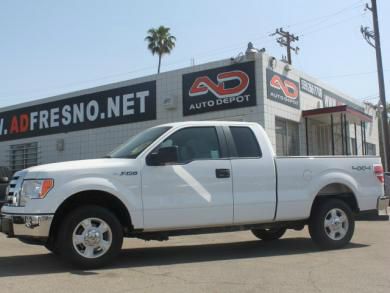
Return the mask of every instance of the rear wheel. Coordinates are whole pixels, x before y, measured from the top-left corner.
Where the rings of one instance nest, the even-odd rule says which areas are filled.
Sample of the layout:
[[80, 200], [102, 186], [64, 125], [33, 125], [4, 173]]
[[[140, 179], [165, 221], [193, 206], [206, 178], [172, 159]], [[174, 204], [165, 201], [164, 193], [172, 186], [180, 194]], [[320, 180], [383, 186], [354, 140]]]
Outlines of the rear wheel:
[[123, 232], [121, 224], [115, 216], [108, 210], [98, 206], [83, 206], [68, 214], [60, 228], [57, 245], [61, 248], [59, 250], [61, 255], [65, 260], [70, 262], [78, 267], [85, 268], [96, 268], [106, 265], [113, 260], [120, 251], [123, 241]]
[[255, 229], [251, 230], [254, 235], [258, 238], [265, 241], [269, 241], [276, 240], [280, 238], [285, 234], [286, 230], [286, 228], [273, 228], [269, 229]]
[[313, 241], [322, 249], [335, 249], [343, 247], [350, 242], [354, 232], [354, 217], [350, 207], [343, 201], [336, 199], [330, 199], [318, 204], [313, 211], [309, 223], [309, 232]]

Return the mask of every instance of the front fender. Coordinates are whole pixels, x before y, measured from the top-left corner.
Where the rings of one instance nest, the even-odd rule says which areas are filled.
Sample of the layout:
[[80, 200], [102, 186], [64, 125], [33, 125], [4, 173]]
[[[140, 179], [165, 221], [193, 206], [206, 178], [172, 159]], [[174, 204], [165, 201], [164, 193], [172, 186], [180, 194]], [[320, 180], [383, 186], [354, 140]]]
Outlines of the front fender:
[[55, 214], [58, 209], [64, 201], [75, 194], [92, 190], [99, 190], [111, 194], [119, 199], [125, 206], [128, 210], [131, 216], [133, 225], [138, 228], [143, 226], [142, 201], [139, 182], [133, 181], [132, 185], [129, 184], [125, 185], [117, 179], [114, 183], [114, 178], [109, 178], [97, 176], [88, 176], [90, 177], [74, 178], [61, 182], [61, 179], [55, 181], [55, 188], [49, 192], [47, 196], [43, 199], [29, 201], [26, 207], [17, 208], [21, 213], [38, 214]]

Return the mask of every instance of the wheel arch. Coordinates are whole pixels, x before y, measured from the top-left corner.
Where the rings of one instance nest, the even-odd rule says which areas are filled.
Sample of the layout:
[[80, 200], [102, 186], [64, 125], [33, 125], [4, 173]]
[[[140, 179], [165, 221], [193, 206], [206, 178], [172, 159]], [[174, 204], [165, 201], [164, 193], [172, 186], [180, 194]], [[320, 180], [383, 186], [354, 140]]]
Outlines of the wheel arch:
[[100, 206], [109, 210], [116, 216], [117, 216], [124, 230], [124, 234], [128, 233], [133, 229], [133, 225], [130, 213], [123, 202], [119, 198], [112, 194], [104, 191], [98, 190], [87, 190], [78, 192], [66, 198], [57, 209], [54, 216], [50, 229], [49, 237], [49, 241], [55, 239], [57, 231], [63, 217], [73, 209], [80, 206], [85, 205], [96, 205]]
[[334, 183], [329, 183], [321, 188], [316, 194], [312, 202], [310, 215], [311, 215], [316, 206], [325, 200], [330, 199], [338, 199], [344, 201], [351, 209], [355, 213], [359, 212], [359, 206], [357, 198], [353, 188], [344, 182], [343, 183], [339, 182], [332, 182]]

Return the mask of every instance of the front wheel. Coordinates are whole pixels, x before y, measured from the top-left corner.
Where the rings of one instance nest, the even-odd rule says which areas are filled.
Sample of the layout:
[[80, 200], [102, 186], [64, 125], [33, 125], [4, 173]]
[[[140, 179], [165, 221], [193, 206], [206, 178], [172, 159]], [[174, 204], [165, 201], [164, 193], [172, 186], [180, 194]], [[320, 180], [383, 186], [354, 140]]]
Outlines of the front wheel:
[[255, 229], [251, 230], [254, 235], [258, 238], [264, 241], [269, 241], [276, 240], [280, 238], [285, 234], [286, 230], [286, 228], [273, 228], [269, 229]]
[[117, 218], [107, 209], [97, 206], [83, 206], [73, 211], [67, 215], [60, 228], [58, 240], [59, 251], [61, 255], [65, 260], [70, 262], [78, 267], [89, 269], [103, 266], [111, 262], [120, 251], [123, 241], [123, 230], [121, 225]]
[[316, 206], [313, 211], [309, 223], [309, 232], [313, 241], [322, 249], [335, 249], [343, 247], [350, 242], [354, 232], [354, 216], [349, 206], [343, 201], [335, 199], [329, 199], [331, 200], [326, 200]]

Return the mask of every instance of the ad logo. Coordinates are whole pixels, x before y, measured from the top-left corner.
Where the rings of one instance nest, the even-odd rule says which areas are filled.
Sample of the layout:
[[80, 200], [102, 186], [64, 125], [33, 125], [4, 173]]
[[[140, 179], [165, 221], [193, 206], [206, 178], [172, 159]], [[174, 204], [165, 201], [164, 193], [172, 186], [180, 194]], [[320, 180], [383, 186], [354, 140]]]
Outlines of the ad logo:
[[255, 71], [254, 62], [245, 62], [203, 71], [189, 73], [183, 75], [183, 114], [184, 116], [221, 110], [252, 106], [256, 105]]
[[294, 100], [298, 98], [299, 92], [297, 85], [292, 82], [288, 80], [282, 80], [280, 76], [276, 75], [274, 75], [270, 81], [270, 85], [276, 89], [282, 90], [285, 96], [289, 98]]
[[266, 72], [267, 86], [267, 95], [268, 99], [299, 109], [300, 108], [299, 93], [299, 84], [295, 81], [275, 72], [268, 68]]
[[[217, 79], [218, 83], [214, 83], [208, 76], [202, 76], [197, 78], [194, 82], [189, 92], [189, 96], [197, 96], [206, 94], [210, 91], [218, 98], [222, 98], [241, 95], [248, 88], [249, 82], [249, 78], [247, 74], [242, 71], [237, 70], [235, 71], [224, 72], [217, 75]], [[236, 81], [239, 83], [232, 87], [226, 87], [226, 81]]]

